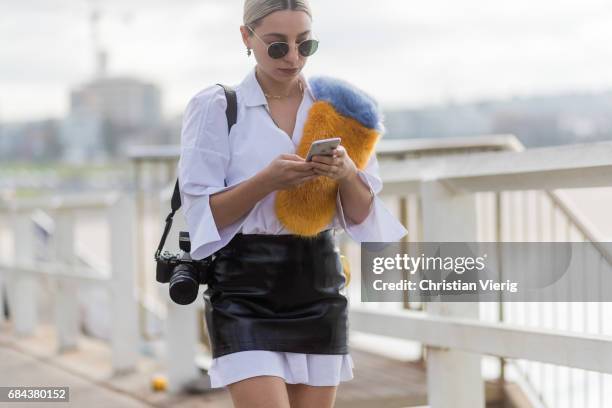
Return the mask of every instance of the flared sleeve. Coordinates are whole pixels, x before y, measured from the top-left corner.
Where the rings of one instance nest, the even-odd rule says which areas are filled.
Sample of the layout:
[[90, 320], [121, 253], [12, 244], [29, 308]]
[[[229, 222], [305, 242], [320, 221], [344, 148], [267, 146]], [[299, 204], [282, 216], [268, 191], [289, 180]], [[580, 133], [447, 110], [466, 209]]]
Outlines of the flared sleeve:
[[226, 177], [230, 156], [228, 128], [225, 111], [227, 103], [223, 89], [215, 84], [201, 91], [190, 100], [184, 112], [181, 134], [181, 146], [178, 167], [179, 186], [183, 213], [191, 239], [191, 255], [193, 259], [202, 259], [213, 253], [224, 245], [238, 230], [247, 215], [221, 230], [216, 225], [210, 206], [210, 195], [233, 188], [235, 185], [227, 186]]

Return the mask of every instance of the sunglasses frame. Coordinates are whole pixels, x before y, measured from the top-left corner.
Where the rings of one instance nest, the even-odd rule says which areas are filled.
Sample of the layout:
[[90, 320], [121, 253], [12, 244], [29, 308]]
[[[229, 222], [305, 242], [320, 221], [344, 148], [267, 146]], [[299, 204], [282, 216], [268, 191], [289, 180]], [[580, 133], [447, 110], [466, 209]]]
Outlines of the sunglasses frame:
[[[265, 45], [267, 46], [267, 50], [268, 56], [273, 59], [279, 59], [284, 57], [288, 54], [290, 45], [288, 42], [277, 41], [267, 44], [262, 38], [258, 36], [252, 28], [248, 25], [245, 26], [255, 35], [255, 37], [259, 40]], [[318, 49], [319, 41], [314, 38], [309, 38], [297, 44], [297, 48], [298, 52], [302, 57], [306, 58], [312, 56]], [[316, 45], [315, 51], [308, 55], [304, 55], [301, 51], [300, 46], [309, 41], [313, 41]], [[286, 45], [286, 52], [282, 55], [276, 57], [272, 55], [270, 51], [271, 47], [276, 44], [282, 44]]]

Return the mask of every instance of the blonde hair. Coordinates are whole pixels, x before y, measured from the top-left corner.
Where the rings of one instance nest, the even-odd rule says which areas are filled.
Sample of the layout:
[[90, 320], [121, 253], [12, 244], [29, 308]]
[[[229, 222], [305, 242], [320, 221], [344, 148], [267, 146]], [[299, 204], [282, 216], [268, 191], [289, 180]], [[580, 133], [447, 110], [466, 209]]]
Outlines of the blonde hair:
[[[291, 10], [302, 11], [308, 14], [312, 20], [312, 15], [310, 6], [308, 0], [245, 0], [244, 6], [243, 23], [254, 29], [260, 24], [262, 19], [273, 12], [283, 10]], [[249, 35], [252, 35], [249, 29]]]

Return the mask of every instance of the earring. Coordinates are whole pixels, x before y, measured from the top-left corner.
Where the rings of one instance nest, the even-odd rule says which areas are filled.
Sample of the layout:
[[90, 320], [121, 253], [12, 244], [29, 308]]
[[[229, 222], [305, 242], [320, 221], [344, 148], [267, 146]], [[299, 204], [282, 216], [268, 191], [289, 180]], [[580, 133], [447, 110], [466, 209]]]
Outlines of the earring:
[[249, 48], [247, 48], [247, 56], [250, 56], [251, 54], [251, 49]]

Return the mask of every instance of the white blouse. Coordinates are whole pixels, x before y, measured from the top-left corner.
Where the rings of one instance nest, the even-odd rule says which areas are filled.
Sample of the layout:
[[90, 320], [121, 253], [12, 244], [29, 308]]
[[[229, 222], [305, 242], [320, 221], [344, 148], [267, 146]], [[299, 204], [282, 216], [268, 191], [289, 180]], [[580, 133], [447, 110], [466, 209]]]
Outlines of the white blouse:
[[[258, 173], [280, 154], [296, 152], [309, 110], [315, 99], [306, 77], [301, 73], [305, 86], [304, 96], [298, 109], [293, 135], [289, 135], [275, 124], [270, 114], [266, 99], [257, 79], [254, 67], [239, 85], [234, 85], [238, 102], [237, 120], [229, 135], [225, 111], [227, 104], [223, 89], [216, 84], [199, 91], [189, 102], [184, 113], [181, 136], [181, 150], [178, 169], [182, 208], [191, 240], [191, 258], [203, 259], [226, 245], [239, 232], [246, 234], [291, 234], [277, 219], [274, 209], [275, 191], [269, 194], [261, 200], [247, 213], [233, 223], [221, 229], [217, 228], [210, 209], [209, 195], [232, 188]], [[221, 387], [235, 381], [264, 373], [281, 376], [288, 382], [297, 382], [314, 385], [337, 385], [339, 381], [351, 379], [353, 363], [350, 355], [323, 355], [250, 350], [225, 355], [214, 359], [209, 372], [212, 387]], [[375, 152], [363, 170], [358, 170], [358, 174], [368, 186], [374, 198], [367, 218], [359, 225], [344, 216], [339, 191], [336, 198], [337, 214], [326, 229], [345, 230], [355, 242], [395, 242], [407, 234], [407, 230], [389, 211], [377, 194], [383, 189]]]

